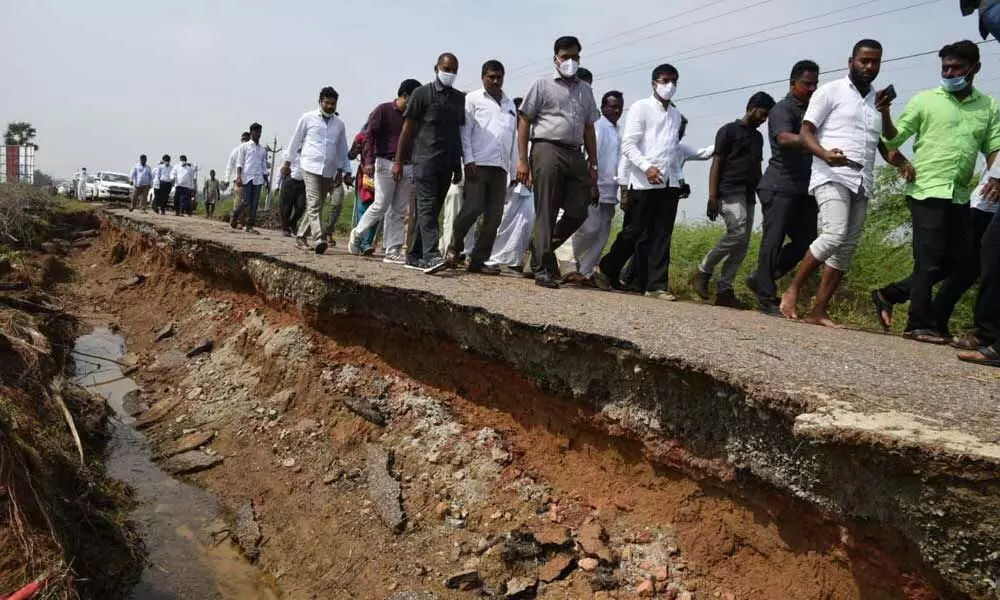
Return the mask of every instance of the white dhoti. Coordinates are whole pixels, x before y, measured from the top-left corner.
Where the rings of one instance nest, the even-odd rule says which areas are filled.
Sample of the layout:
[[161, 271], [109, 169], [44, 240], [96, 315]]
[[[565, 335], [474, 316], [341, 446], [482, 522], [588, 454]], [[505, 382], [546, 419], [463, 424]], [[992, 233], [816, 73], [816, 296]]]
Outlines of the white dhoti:
[[522, 266], [524, 254], [530, 243], [535, 220], [534, 197], [530, 190], [518, 185], [507, 189], [507, 200], [491, 256], [486, 264], [490, 266]]
[[586, 220], [574, 234], [571, 239], [574, 254], [576, 258], [578, 272], [585, 277], [591, 277], [601, 258], [602, 253], [608, 241], [615, 212], [615, 204], [609, 203], [591, 204], [588, 209], [588, 216]]
[[[454, 223], [459, 213], [464, 196], [464, 184], [452, 184], [444, 200], [443, 209], [444, 216], [439, 238], [439, 247], [442, 257], [446, 254], [452, 239]], [[470, 229], [464, 240], [464, 247], [469, 254], [475, 246], [478, 224]]]

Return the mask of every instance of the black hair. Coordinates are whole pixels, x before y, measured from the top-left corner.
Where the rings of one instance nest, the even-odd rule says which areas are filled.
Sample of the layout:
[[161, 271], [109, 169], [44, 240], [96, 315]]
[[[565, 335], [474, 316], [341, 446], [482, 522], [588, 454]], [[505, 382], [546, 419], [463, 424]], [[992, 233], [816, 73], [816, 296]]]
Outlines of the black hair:
[[793, 83], [802, 77], [805, 73], [809, 72], [818, 74], [820, 70], [818, 64], [811, 60], [800, 60], [793, 65], [790, 75], [790, 83]]
[[179, 158], [179, 160], [183, 162], [187, 162], [187, 158], [186, 155], [180, 155]]
[[519, 109], [521, 105], [523, 102], [523, 97], [517, 97], [513, 99], [514, 106]]
[[575, 47], [582, 52], [582, 46], [578, 38], [574, 36], [562, 36], [557, 39], [554, 44], [554, 54], [558, 54], [560, 50], [568, 50]]
[[969, 40], [963, 40], [955, 43], [946, 45], [942, 47], [938, 55], [940, 59], [949, 58], [954, 58], [963, 61], [971, 66], [980, 63], [980, 51], [978, 45]]
[[769, 111], [775, 104], [775, 100], [770, 95], [765, 92], [757, 92], [750, 97], [747, 104], [747, 110], [758, 108], [762, 108]]
[[164, 162], [169, 162], [171, 159], [170, 155], [166, 154], [164, 154], [161, 159]]
[[144, 154], [140, 155], [140, 160], [146, 160], [147, 158], [148, 157]]
[[593, 73], [589, 69], [582, 67], [578, 68], [576, 76], [580, 79], [592, 85], [593, 83]]
[[500, 61], [493, 59], [487, 61], [482, 65], [481, 76], [485, 76], [489, 71], [498, 72], [503, 75], [505, 74], [505, 69], [503, 65]]
[[241, 138], [245, 137], [249, 138], [250, 136], [250, 135], [249, 131], [246, 131], [241, 134]]
[[400, 85], [397, 92], [397, 97], [409, 97], [415, 90], [421, 86], [421, 84], [418, 80], [412, 79], [405, 79]]
[[217, 172], [213, 169], [210, 169], [209, 174], [211, 175], [215, 175], [216, 173]]
[[852, 58], [856, 56], [860, 50], [864, 48], [881, 51], [883, 50], [881, 43], [873, 39], [862, 39], [855, 44], [852, 50]]
[[255, 131], [261, 132], [262, 130], [262, 125], [258, 123], [254, 122], [254, 123], [250, 125], [249, 130], [251, 132]]
[[609, 98], [615, 98], [619, 100], [622, 104], [624, 103], [623, 96], [621, 92], [616, 90], [612, 90], [605, 93], [602, 98], [601, 103], [601, 108], [604, 108]]
[[652, 72], [651, 81], [657, 81], [661, 75], [667, 74], [671, 74], [677, 76], [679, 75], [677, 70], [672, 64], [665, 63], [656, 67]]
[[319, 93], [319, 100], [321, 101], [327, 98], [337, 101], [339, 98], [339, 94], [334, 88], [330, 86], [326, 86], [321, 89]]
[[449, 58], [453, 60], [457, 63], [459, 62], [457, 56], [450, 52], [445, 52], [440, 54], [435, 64], [439, 66], [444, 59]]

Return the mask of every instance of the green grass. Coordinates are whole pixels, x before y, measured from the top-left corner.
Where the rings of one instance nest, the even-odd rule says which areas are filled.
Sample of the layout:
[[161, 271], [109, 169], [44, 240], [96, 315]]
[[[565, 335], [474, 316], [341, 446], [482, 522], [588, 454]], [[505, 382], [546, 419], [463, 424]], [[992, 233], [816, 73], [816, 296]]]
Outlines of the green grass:
[[[347, 235], [352, 227], [355, 196], [354, 191], [348, 191], [345, 195], [341, 213], [336, 226], [336, 234]], [[216, 206], [214, 216], [215, 220], [226, 220], [236, 204], [231, 196], [221, 200]], [[322, 222], [327, 223], [332, 207], [328, 200], [324, 205], [322, 213]], [[199, 198], [195, 214], [206, 217], [205, 203]], [[274, 194], [271, 205], [271, 210], [276, 210], [279, 203], [279, 194]], [[259, 212], [263, 210], [264, 203], [262, 197], [260, 205]]]

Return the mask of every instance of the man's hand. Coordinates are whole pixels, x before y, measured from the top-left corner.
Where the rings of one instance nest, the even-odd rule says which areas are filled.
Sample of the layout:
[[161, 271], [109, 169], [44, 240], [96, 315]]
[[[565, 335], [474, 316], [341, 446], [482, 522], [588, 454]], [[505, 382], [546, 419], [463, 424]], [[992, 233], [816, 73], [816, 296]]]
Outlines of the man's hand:
[[473, 181], [477, 178], [478, 174], [478, 167], [476, 163], [470, 163], [465, 166], [465, 181]]
[[652, 166], [645, 171], [645, 175], [649, 183], [654, 184], [659, 184], [663, 183], [662, 173], [656, 166]]
[[363, 171], [364, 175], [370, 178], [374, 177], [375, 171], [374, 164], [368, 164], [363, 166]]
[[628, 206], [628, 188], [622, 186], [620, 192], [620, 205], [622, 210], [625, 211]]
[[338, 171], [336, 175], [334, 176], [333, 181], [333, 185], [335, 186], [339, 186], [342, 184], [343, 180], [343, 175], [344, 175], [342, 171]]
[[353, 187], [354, 185], [354, 180], [351, 174], [345, 174], [344, 177], [344, 183], [349, 187]]
[[911, 162], [906, 162], [898, 167], [899, 174], [905, 181], [909, 182], [913, 182], [916, 178], [916, 172]]
[[595, 158], [589, 157], [588, 160], [588, 169], [590, 176], [592, 186], [596, 186], [598, 179], [598, 167], [597, 162]]
[[847, 163], [847, 158], [844, 154], [843, 151], [838, 148], [833, 148], [833, 149], [825, 151], [823, 156], [821, 157], [829, 166], [834, 167], [845, 166]]
[[719, 198], [715, 197], [709, 197], [707, 205], [707, 216], [709, 220], [713, 222], [716, 220], [720, 213], [721, 206]]
[[523, 158], [519, 160], [516, 175], [517, 181], [530, 188], [532, 185], [532, 176], [530, 167], [527, 160]]
[[1000, 178], [994, 178], [990, 177], [984, 186], [981, 195], [983, 199], [990, 203], [995, 203], [1000, 202]]
[[452, 182], [455, 186], [459, 184], [463, 181], [463, 170], [459, 167], [454, 170]]
[[689, 185], [685, 182], [681, 183], [680, 190], [680, 198], [683, 199], [689, 198], [691, 194], [691, 189]]
[[887, 93], [886, 93], [889, 88], [876, 92], [875, 101], [875, 108], [881, 112], [887, 112], [891, 107], [892, 101]]
[[403, 164], [397, 161], [394, 161], [391, 169], [393, 180], [398, 182], [401, 178], [403, 174]]
[[280, 171], [281, 174], [283, 178], [287, 178], [290, 177], [291, 173], [291, 169], [290, 164], [286, 162], [282, 167]]

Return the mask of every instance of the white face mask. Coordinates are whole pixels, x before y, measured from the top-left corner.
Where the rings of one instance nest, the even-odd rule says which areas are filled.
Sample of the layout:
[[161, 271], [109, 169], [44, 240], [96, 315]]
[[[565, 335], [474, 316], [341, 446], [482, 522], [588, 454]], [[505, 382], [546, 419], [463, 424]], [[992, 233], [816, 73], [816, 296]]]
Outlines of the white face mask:
[[568, 59], [558, 64], [558, 72], [565, 77], [570, 78], [575, 76], [579, 68], [579, 64], [576, 60]]
[[655, 93], [661, 100], [668, 101], [672, 99], [676, 91], [676, 86], [673, 82], [664, 84], [662, 83], [657, 83], [655, 87]]
[[438, 70], [437, 77], [439, 81], [443, 86], [448, 87], [452, 87], [457, 77], [457, 73], [451, 73]]

